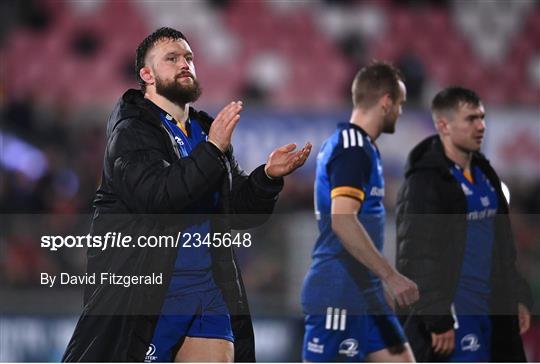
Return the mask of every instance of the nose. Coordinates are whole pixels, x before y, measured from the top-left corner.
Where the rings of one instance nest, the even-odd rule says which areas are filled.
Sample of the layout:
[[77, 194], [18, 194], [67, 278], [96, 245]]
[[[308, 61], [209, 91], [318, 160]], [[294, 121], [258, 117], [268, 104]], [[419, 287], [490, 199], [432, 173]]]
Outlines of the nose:
[[186, 57], [179, 57], [179, 62], [181, 69], [189, 69], [189, 65], [186, 59], [184, 58]]
[[477, 124], [477, 129], [481, 131], [484, 131], [486, 128], [485, 120], [484, 119], [480, 119], [480, 120]]

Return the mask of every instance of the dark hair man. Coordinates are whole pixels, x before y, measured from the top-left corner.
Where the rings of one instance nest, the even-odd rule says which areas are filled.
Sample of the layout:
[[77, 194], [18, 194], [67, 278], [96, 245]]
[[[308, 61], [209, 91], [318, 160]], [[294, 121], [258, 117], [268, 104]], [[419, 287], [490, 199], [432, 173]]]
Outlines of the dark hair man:
[[381, 159], [375, 142], [381, 133], [393, 133], [406, 98], [406, 89], [398, 70], [390, 65], [378, 62], [361, 69], [356, 76], [352, 86], [353, 108], [349, 123], [339, 124], [336, 131], [323, 143], [317, 161], [315, 188], [315, 210], [320, 233], [312, 254], [313, 261], [304, 281], [302, 293], [302, 305], [306, 316], [303, 355], [305, 361], [319, 362], [338, 361], [351, 361], [414, 362], [414, 357], [396, 317], [386, 302], [382, 284], [386, 285], [399, 305], [410, 305], [418, 299], [417, 285], [397, 272], [382, 255], [384, 237], [385, 211], [382, 201], [384, 194], [384, 184]]
[[[432, 115], [438, 134], [421, 142], [409, 153], [404, 182], [399, 192], [397, 210], [397, 266], [400, 271], [413, 279], [418, 285], [422, 294], [405, 328], [418, 361], [496, 362], [525, 361], [520, 334], [528, 330], [532, 300], [528, 286], [516, 270], [516, 254], [508, 214], [508, 205], [501, 188], [501, 182], [488, 161], [480, 152], [486, 127], [484, 106], [475, 92], [461, 87], [449, 87], [438, 93], [432, 101]], [[519, 312], [519, 325], [516, 317]]]
[[[126, 275], [139, 275], [150, 271], [163, 273], [163, 284], [147, 286], [139, 285], [124, 289], [110, 289], [99, 285], [86, 287], [84, 311], [64, 356], [64, 361], [148, 361], [226, 362], [255, 360], [253, 332], [245, 291], [231, 244], [222, 246], [195, 244], [196, 234], [202, 236], [252, 227], [265, 221], [273, 208], [283, 184], [283, 177], [302, 165], [310, 154], [311, 144], [295, 152], [295, 144], [290, 144], [272, 151], [266, 163], [247, 175], [240, 169], [232, 153], [231, 138], [240, 117], [243, 102], [230, 102], [214, 118], [189, 106], [201, 93], [195, 70], [193, 51], [182, 33], [170, 28], [161, 28], [144, 39], [137, 50], [136, 68], [141, 90], [128, 90], [119, 101], [108, 121], [106, 147], [102, 180], [94, 201], [96, 209], [92, 228], [94, 233], [115, 229], [145, 235], [186, 232], [193, 236], [193, 245], [186, 245], [186, 241], [171, 249], [88, 249], [88, 272], [109, 272]], [[124, 214], [153, 214], [145, 217], [137, 216], [131, 220], [114, 223]], [[176, 214], [171, 217], [160, 217], [155, 214]], [[209, 214], [220, 214], [219, 218], [205, 217]]]

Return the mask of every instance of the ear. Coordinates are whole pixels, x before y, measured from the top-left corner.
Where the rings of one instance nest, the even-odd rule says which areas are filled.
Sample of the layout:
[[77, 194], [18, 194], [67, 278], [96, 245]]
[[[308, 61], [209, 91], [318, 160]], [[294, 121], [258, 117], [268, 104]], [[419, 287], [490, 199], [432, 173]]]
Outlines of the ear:
[[448, 133], [448, 119], [445, 117], [441, 115], [436, 117], [435, 123], [436, 129], [443, 135], [447, 135]]
[[389, 93], [385, 94], [379, 99], [379, 104], [385, 114], [391, 110], [393, 103], [393, 101]]
[[143, 80], [148, 84], [154, 84], [155, 81], [154, 76], [152, 72], [150, 67], [146, 66], [144, 67], [143, 67], [139, 70], [139, 74], [142, 80]]

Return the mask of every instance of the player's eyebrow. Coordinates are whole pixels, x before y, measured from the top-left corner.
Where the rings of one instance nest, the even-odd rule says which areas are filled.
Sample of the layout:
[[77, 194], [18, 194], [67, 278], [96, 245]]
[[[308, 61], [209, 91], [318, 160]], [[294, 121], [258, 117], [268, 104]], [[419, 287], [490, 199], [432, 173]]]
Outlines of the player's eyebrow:
[[[177, 51], [170, 51], [165, 54], [165, 57], [170, 56], [179, 56], [183, 54], [181, 52]], [[187, 51], [183, 53], [184, 56], [192, 56], [193, 58], [193, 53], [189, 51]]]
[[485, 117], [485, 113], [471, 113], [473, 114], [469, 114], [466, 118], [467, 120], [484, 119]]

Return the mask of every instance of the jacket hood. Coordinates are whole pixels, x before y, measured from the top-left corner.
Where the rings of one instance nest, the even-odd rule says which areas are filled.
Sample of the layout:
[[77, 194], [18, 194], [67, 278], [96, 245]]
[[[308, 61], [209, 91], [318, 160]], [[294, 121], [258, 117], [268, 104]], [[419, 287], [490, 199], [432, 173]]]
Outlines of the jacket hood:
[[[433, 135], [423, 140], [412, 149], [408, 156], [405, 168], [405, 175], [406, 177], [418, 170], [425, 169], [438, 169], [443, 176], [451, 177], [449, 167], [452, 162], [445, 156], [442, 143], [438, 135]], [[483, 170], [489, 165], [489, 163], [485, 156], [479, 152], [475, 152], [473, 155], [473, 164], [480, 165]]]
[[405, 170], [405, 175], [408, 176], [417, 170], [424, 169], [440, 169], [444, 174], [444, 172], [448, 173], [448, 163], [446, 158], [444, 155], [442, 144], [438, 135], [434, 135], [425, 139], [415, 146], [408, 155]]

